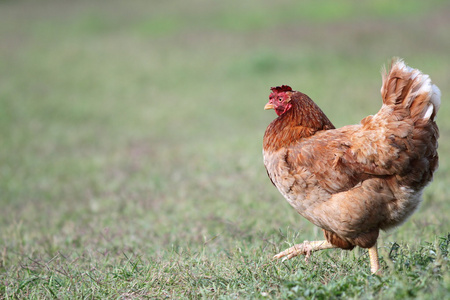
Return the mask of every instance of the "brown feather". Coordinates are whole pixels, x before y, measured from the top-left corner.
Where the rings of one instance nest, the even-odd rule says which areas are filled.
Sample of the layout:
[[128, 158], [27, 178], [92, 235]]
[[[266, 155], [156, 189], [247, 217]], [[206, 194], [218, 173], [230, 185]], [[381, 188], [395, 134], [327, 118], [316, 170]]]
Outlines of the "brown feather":
[[291, 98], [287, 100], [292, 106], [269, 125], [263, 139], [264, 162], [270, 179], [292, 206], [303, 216], [324, 230], [325, 237], [331, 244], [344, 249], [351, 249], [355, 246], [367, 248], [375, 245], [380, 229], [384, 230], [399, 225], [407, 219], [419, 205], [423, 188], [430, 182], [438, 164], [437, 143], [439, 132], [434, 119], [440, 104], [440, 93], [427, 76], [417, 70], [409, 68], [400, 60], [394, 60], [388, 73], [383, 74], [383, 82], [381, 90], [383, 105], [377, 114], [364, 118], [359, 125], [351, 125], [336, 129], [319, 107], [307, 95], [294, 91], [287, 91], [286, 86], [273, 88], [272, 92], [288, 92]]

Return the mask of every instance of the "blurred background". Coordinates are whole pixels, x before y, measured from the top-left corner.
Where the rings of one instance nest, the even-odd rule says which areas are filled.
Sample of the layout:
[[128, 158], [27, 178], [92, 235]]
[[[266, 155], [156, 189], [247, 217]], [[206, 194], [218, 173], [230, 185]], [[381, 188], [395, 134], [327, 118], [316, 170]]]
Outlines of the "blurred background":
[[[450, 107], [448, 99], [450, 92], [450, 4], [446, 1], [269, 1], [263, 0], [235, 1], [59, 1], [0, 1], [0, 242], [3, 271], [12, 269], [17, 264], [50, 259], [59, 253], [85, 261], [121, 261], [123, 252], [138, 253], [148, 258], [170, 255], [171, 250], [183, 247], [195, 252], [206, 247], [211, 254], [263, 246], [267, 239], [281, 245], [286, 238], [278, 233], [291, 229], [298, 233], [297, 240], [320, 238], [321, 233], [295, 212], [269, 182], [262, 161], [262, 138], [265, 128], [275, 117], [274, 111], [263, 111], [271, 86], [286, 84], [311, 96], [337, 127], [358, 122], [367, 115], [376, 113], [380, 107], [381, 68], [395, 56], [403, 57], [408, 64], [429, 74], [442, 91], [442, 106], [438, 116], [441, 164], [433, 183], [426, 190], [422, 207], [402, 228], [382, 236], [381, 242], [431, 239], [448, 231], [450, 184]], [[276, 251], [271, 247], [265, 254], [269, 257]]]

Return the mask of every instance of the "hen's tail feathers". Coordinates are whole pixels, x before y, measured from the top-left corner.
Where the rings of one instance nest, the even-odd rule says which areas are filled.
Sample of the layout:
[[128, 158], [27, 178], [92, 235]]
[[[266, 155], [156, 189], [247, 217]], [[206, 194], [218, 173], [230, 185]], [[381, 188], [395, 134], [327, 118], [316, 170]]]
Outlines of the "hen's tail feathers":
[[432, 83], [428, 75], [424, 74], [419, 69], [414, 69], [408, 66], [400, 59], [397, 58], [392, 60], [391, 66], [389, 72], [384, 71], [382, 77], [383, 81], [381, 89], [381, 93], [384, 105], [391, 106], [394, 110], [394, 114], [399, 114], [397, 118], [404, 118], [406, 113], [415, 121], [422, 119], [434, 121], [436, 115], [441, 103], [441, 93], [438, 87]]

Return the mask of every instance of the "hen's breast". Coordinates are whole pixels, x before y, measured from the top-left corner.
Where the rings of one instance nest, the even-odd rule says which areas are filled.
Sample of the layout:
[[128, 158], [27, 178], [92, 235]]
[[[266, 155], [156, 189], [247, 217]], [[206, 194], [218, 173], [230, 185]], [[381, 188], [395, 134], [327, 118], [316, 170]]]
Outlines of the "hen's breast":
[[268, 175], [273, 183], [290, 204], [297, 212], [305, 217], [312, 222], [315, 223], [308, 212], [315, 206], [327, 201], [331, 196], [329, 192], [322, 188], [315, 174], [311, 173], [311, 171], [299, 161], [292, 162], [292, 155], [289, 149], [284, 148], [273, 152], [263, 152], [264, 162]]

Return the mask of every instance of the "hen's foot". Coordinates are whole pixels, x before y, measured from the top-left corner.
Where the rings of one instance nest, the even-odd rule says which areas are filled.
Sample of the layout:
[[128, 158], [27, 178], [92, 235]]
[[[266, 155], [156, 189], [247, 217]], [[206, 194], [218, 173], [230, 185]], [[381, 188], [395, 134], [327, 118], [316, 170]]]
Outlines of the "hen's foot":
[[377, 244], [375, 242], [375, 245], [368, 249], [369, 257], [370, 261], [370, 265], [371, 273], [377, 275], [382, 275], [381, 268], [379, 261], [377, 248]]
[[324, 240], [325, 241], [316, 241], [308, 242], [310, 241], [305, 241], [301, 244], [294, 245], [294, 246], [279, 253], [272, 258], [277, 259], [283, 258], [283, 261], [294, 257], [300, 255], [305, 255], [305, 261], [307, 262], [312, 252], [325, 249], [336, 248], [335, 246]]

